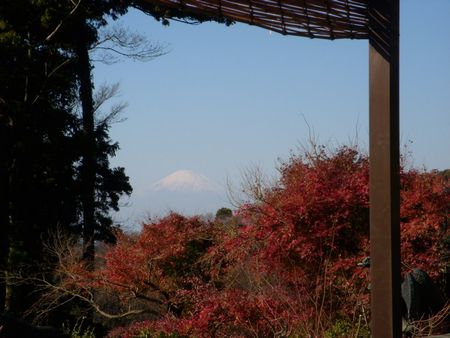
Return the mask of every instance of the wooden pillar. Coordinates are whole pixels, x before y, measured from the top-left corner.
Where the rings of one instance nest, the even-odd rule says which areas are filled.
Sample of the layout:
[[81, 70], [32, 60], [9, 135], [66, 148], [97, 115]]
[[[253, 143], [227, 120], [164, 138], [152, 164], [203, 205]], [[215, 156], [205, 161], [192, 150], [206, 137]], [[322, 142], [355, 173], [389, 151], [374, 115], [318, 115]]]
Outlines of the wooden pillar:
[[369, 21], [370, 39], [369, 54], [370, 128], [370, 233], [371, 267], [371, 320], [372, 338], [401, 338], [400, 243], [399, 204], [399, 24], [399, 0], [371, 0], [369, 4]]

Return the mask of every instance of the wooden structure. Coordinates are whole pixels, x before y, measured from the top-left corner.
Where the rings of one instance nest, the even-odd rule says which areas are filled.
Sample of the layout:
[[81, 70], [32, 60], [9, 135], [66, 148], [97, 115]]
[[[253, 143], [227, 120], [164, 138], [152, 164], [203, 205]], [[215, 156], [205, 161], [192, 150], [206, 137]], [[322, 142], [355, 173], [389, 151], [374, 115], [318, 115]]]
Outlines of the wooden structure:
[[368, 37], [368, 0], [138, 0], [137, 5], [144, 10], [149, 6], [161, 6], [173, 11], [170, 15], [176, 14], [178, 11], [196, 16], [220, 20], [224, 18], [235, 21], [263, 27], [282, 34], [303, 36], [313, 38], [337, 39], [342, 38], [364, 39]]
[[369, 40], [370, 144], [370, 228], [371, 250], [371, 292], [372, 336], [376, 338], [388, 338], [401, 337], [400, 288], [400, 240], [399, 211], [399, 0], [134, 0], [135, 6], [150, 13], [156, 9], [170, 17], [183, 13], [206, 19], [235, 21], [258, 26], [284, 34], [325, 39], [365, 39]]

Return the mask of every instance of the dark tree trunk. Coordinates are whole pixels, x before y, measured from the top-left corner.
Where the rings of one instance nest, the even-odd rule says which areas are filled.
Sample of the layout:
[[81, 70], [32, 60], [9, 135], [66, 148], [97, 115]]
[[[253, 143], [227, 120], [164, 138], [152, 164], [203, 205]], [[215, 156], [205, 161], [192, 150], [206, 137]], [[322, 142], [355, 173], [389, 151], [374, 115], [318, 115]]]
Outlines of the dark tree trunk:
[[0, 313], [5, 310], [6, 291], [5, 274], [8, 260], [9, 242], [9, 172], [8, 168], [9, 158], [8, 154], [10, 141], [9, 138], [9, 129], [6, 117], [6, 113], [3, 109], [1, 100], [0, 102]]
[[91, 79], [91, 65], [88, 50], [88, 28], [85, 22], [82, 22], [79, 33], [75, 51], [77, 55], [78, 61], [79, 94], [82, 107], [83, 131], [84, 143], [81, 174], [83, 187], [82, 191], [83, 223], [83, 246], [84, 244], [83, 258], [89, 265], [93, 265], [95, 251], [94, 246], [95, 216], [95, 165], [96, 161], [95, 156], [96, 140], [95, 142], [94, 127], [93, 86]]

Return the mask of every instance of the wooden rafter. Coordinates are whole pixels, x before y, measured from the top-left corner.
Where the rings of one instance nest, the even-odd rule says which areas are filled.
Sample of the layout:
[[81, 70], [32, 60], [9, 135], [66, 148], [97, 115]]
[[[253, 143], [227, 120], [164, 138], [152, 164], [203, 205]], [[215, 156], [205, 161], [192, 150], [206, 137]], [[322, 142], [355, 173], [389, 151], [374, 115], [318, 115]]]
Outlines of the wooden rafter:
[[326, 39], [367, 39], [369, 35], [368, 26], [368, 0], [138, 0], [134, 2], [142, 9], [158, 6], [171, 10], [207, 17], [218, 20], [224, 19], [258, 26], [286, 35], [292, 35]]

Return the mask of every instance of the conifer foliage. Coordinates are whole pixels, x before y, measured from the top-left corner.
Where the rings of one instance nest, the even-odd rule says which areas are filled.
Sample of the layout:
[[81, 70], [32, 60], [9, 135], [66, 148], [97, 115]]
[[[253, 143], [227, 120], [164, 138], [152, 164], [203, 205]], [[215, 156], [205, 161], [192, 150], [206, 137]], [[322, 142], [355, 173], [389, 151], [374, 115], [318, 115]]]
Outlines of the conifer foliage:
[[[109, 125], [92, 126], [91, 142], [87, 144], [83, 122], [78, 113], [83, 100], [80, 94], [79, 57], [75, 51], [79, 30], [77, 24], [80, 15], [94, 26], [92, 34], [96, 36], [95, 20], [105, 25], [106, 15], [115, 16], [124, 13], [127, 6], [126, 2], [98, 1], [95, 13], [85, 8], [85, 1], [22, 0], [4, 0], [0, 5], [0, 109], [0, 228], [0, 310], [21, 314], [37, 294], [32, 285], [17, 287], [8, 282], [8, 276], [18, 273], [33, 274], [45, 259], [44, 244], [49, 234], [59, 227], [78, 235], [84, 226], [82, 219], [86, 186], [90, 186], [93, 220], [92, 232], [96, 239], [111, 239], [112, 220], [108, 214], [109, 210], [118, 208], [118, 200], [121, 195], [131, 193], [131, 187], [123, 168], [111, 168], [109, 160], [119, 147], [109, 138], [108, 131]], [[91, 181], [87, 182], [83, 162], [88, 147], [91, 156]], [[86, 77], [90, 80], [91, 74], [88, 66]]]

